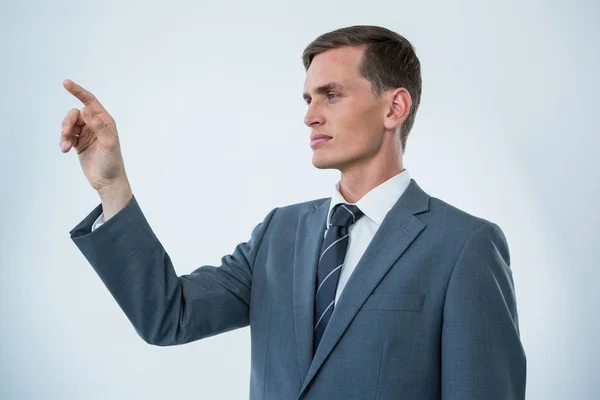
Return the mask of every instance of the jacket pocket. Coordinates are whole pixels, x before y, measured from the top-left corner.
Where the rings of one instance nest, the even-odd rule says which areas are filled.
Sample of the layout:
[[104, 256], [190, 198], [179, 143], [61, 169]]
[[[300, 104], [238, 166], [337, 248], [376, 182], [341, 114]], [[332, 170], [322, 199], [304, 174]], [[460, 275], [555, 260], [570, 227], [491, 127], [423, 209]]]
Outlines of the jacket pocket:
[[384, 310], [407, 311], [422, 311], [425, 298], [425, 293], [393, 293], [391, 294], [371, 294], [362, 306], [361, 310], [379, 310], [386, 311]]

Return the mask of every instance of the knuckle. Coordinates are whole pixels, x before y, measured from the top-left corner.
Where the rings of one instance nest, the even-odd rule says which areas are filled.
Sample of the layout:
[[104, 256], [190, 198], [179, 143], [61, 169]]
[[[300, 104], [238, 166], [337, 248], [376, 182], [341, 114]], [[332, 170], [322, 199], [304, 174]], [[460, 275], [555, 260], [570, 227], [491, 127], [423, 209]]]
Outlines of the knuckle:
[[94, 129], [99, 130], [100, 130], [104, 129], [105, 125], [101, 118], [96, 117], [92, 117], [91, 121], [90, 119], [90, 124]]
[[81, 109], [81, 113], [82, 117], [88, 118], [92, 118], [93, 117], [93, 113], [90, 107], [89, 106], [85, 106]]
[[95, 123], [95, 128], [102, 130], [107, 130], [113, 133], [116, 131], [116, 125], [114, 119], [107, 114], [103, 114], [96, 117], [91, 120]]
[[104, 123], [107, 128], [111, 129], [115, 130], [114, 129], [116, 125], [115, 120], [109, 114], [105, 113], [104, 113], [102, 118]]

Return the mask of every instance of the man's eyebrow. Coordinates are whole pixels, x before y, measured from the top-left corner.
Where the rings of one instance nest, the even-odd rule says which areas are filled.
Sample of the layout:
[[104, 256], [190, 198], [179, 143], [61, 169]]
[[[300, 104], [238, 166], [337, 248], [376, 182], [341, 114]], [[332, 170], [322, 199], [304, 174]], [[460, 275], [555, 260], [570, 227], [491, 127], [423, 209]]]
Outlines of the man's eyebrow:
[[[320, 94], [326, 94], [331, 91], [339, 91], [344, 89], [344, 87], [340, 84], [335, 82], [331, 82], [326, 84], [325, 84], [318, 87], [314, 90], [315, 93]], [[304, 92], [303, 97], [305, 101], [308, 101], [311, 97], [308, 93]]]

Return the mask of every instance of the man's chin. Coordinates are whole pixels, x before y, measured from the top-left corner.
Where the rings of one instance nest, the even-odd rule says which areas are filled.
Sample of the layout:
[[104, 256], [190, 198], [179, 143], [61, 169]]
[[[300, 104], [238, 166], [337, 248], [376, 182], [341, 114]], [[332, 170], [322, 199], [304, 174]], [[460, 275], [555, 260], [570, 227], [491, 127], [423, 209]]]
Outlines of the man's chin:
[[324, 170], [327, 169], [335, 169], [335, 166], [324, 165], [316, 164], [313, 163], [313, 165], [315, 168]]
[[316, 154], [313, 154], [313, 157], [312, 162], [314, 167], [320, 169], [328, 169], [333, 168], [332, 166], [332, 162], [328, 160], [324, 160]]
[[337, 163], [336, 163], [331, 160], [324, 160], [319, 157], [315, 155], [313, 155], [312, 162], [314, 167], [318, 169], [333, 169], [337, 168]]

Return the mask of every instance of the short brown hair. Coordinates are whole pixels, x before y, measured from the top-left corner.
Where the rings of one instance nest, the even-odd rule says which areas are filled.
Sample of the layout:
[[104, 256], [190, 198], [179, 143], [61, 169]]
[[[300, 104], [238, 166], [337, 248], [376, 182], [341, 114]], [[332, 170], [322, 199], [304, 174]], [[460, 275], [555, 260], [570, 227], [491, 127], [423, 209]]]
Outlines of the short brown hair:
[[308, 45], [303, 52], [302, 59], [306, 71], [315, 56], [328, 50], [348, 46], [366, 45], [359, 71], [361, 75], [369, 81], [376, 96], [381, 96], [384, 91], [391, 90], [402, 87], [408, 90], [412, 99], [412, 106], [400, 130], [400, 137], [403, 153], [405, 148], [408, 135], [414, 123], [415, 116], [420, 103], [422, 86], [420, 62], [411, 43], [404, 37], [388, 29], [378, 26], [356, 25], [335, 30], [321, 35]]

